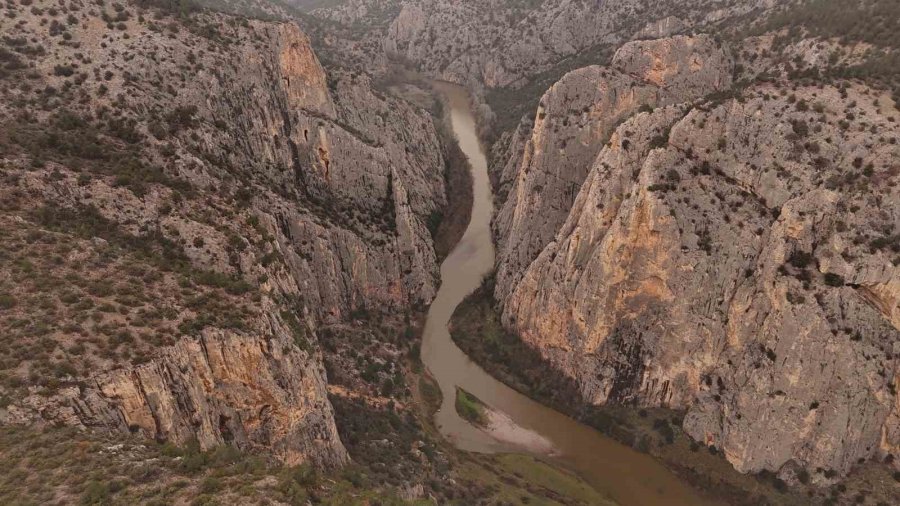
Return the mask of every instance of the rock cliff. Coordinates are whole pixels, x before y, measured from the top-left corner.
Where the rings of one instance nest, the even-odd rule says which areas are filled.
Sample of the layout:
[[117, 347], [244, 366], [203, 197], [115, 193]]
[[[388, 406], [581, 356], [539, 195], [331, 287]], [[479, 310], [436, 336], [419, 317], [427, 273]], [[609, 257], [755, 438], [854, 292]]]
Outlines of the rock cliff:
[[[442, 149], [428, 112], [374, 91], [366, 77], [338, 72], [328, 76], [298, 26], [199, 13], [181, 20], [158, 10], [102, 3], [91, 9], [73, 5], [66, 20], [46, 1], [3, 21], [3, 56], [13, 62], [0, 77], [0, 162], [3, 175], [1, 224], [6, 238], [0, 289], [5, 351], [22, 350], [3, 362], [0, 419], [7, 423], [63, 423], [184, 443], [196, 439], [205, 450], [224, 443], [270, 452], [288, 464], [342, 465], [348, 458], [336, 430], [317, 338], [320, 324], [348, 320], [356, 311], [403, 310], [431, 301], [438, 275], [427, 222], [445, 204]], [[50, 26], [42, 18], [48, 11], [54, 20]]]
[[[533, 262], [526, 262], [521, 281], [497, 293], [505, 323], [577, 383], [586, 399], [597, 404], [616, 402], [687, 410], [684, 428], [693, 438], [720, 449], [738, 470], [792, 472], [805, 467], [820, 482], [867, 459], [898, 453], [897, 389], [899, 332], [896, 320], [898, 263], [898, 136], [896, 115], [883, 111], [880, 92], [861, 86], [792, 86], [764, 83], [736, 93], [738, 98], [716, 99], [640, 112], [616, 128], [608, 143], [588, 165], [587, 175], [560, 229], [549, 233], [536, 226], [524, 229], [551, 237]], [[628, 60], [658, 76], [651, 58], [641, 57]]]
[[43, 419], [87, 429], [137, 434], [144, 437], [180, 443], [196, 440], [203, 449], [225, 444], [272, 454], [288, 466], [308, 462], [320, 467], [336, 468], [349, 460], [335, 429], [333, 410], [327, 398], [321, 357], [312, 356], [295, 345], [290, 329], [274, 315], [266, 314], [270, 321], [258, 323], [262, 336], [209, 327], [203, 329], [197, 338], [181, 339], [173, 346], [160, 350], [158, 357], [148, 363], [94, 375], [81, 386], [64, 388], [54, 397], [32, 396], [25, 399], [23, 407], [12, 406], [13, 415], [23, 416], [17, 423], [36, 423], [28, 415], [38, 411]]
[[493, 172], [502, 172], [501, 179], [512, 180], [509, 194], [498, 212], [494, 225], [498, 245], [496, 297], [502, 301], [519, 280], [523, 271], [552, 239], [564, 221], [593, 161], [617, 124], [642, 108], [688, 101], [731, 86], [731, 57], [708, 36], [689, 37], [678, 36], [673, 38], [628, 43], [617, 51], [609, 68], [593, 66], [571, 72], [547, 91], [540, 101], [530, 139], [520, 148], [513, 146], [507, 156], [495, 162], [507, 164], [503, 169], [494, 167]]

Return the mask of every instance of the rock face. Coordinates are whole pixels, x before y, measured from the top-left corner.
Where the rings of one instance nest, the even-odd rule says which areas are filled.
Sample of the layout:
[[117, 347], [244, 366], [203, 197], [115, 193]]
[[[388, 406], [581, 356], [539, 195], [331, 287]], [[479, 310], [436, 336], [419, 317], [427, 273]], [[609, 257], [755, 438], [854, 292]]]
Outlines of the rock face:
[[[429, 115], [408, 105], [373, 93], [365, 77], [335, 76], [336, 99], [332, 99], [322, 70], [296, 25], [278, 26], [278, 64], [261, 61], [262, 71], [221, 90], [212, 82], [210, 118], [235, 108], [243, 113], [229, 121], [248, 127], [244, 134], [249, 148], [234, 164], [248, 164], [254, 177], [264, 176], [266, 187], [299, 193], [291, 203], [275, 197], [261, 203], [278, 227], [281, 252], [306, 289], [300, 291], [307, 307], [332, 320], [345, 317], [356, 308], [403, 307], [429, 302], [436, 289], [437, 266], [425, 220], [445, 203], [441, 150]], [[233, 132], [218, 140], [223, 151]], [[284, 54], [306, 48], [307, 56]], [[277, 82], [257, 82], [258, 77], [281, 80]], [[270, 63], [278, 74], [265, 73]], [[270, 90], [262, 98], [257, 90]]]
[[181, 443], [196, 439], [203, 449], [225, 444], [272, 454], [288, 465], [309, 462], [319, 467], [338, 467], [349, 460], [335, 428], [333, 410], [326, 396], [324, 371], [319, 359], [295, 347], [289, 328], [275, 316], [269, 315], [270, 321], [259, 323], [268, 335], [253, 336], [226, 330], [206, 328], [197, 339], [184, 339], [164, 350], [151, 363], [96, 375], [83, 387], [65, 389], [49, 402], [36, 397], [27, 398], [28, 407], [44, 411], [43, 416], [54, 421], [96, 430], [137, 433], [145, 437]]
[[686, 26], [682, 20], [675, 16], [668, 16], [668, 17], [647, 23], [640, 31], [635, 34], [634, 39], [652, 39], [672, 36], [685, 30]]
[[[4, 377], [21, 378], [0, 385], [0, 395], [11, 403], [0, 410], [0, 421], [11, 423], [64, 423], [182, 443], [195, 439], [206, 449], [223, 444], [270, 452], [288, 464], [341, 465], [349, 459], [336, 430], [315, 330], [322, 324], [344, 321], [357, 311], [405, 311], [433, 298], [438, 272], [427, 221], [445, 203], [442, 150], [429, 113], [405, 102], [376, 93], [365, 76], [327, 75], [297, 25], [235, 20], [215, 13], [195, 14], [190, 28], [161, 13], [152, 21], [124, 18], [119, 27], [107, 28], [99, 12], [75, 9], [73, 22], [57, 30], [44, 48], [29, 48], [34, 61], [13, 67], [12, 80], [33, 73], [30, 86], [2, 86], [0, 161], [4, 171], [1, 224], [11, 237], [46, 236], [73, 245], [42, 270], [72, 279], [64, 297], [83, 301], [60, 314], [53, 304], [15, 304], [13, 317], [0, 320], [10, 339], [24, 349], [33, 344], [34, 335], [13, 329], [9, 322], [47, 320], [40, 342], [55, 354], [37, 353], [17, 363], [3, 361]], [[18, 19], [0, 22], [3, 33], [13, 30], [20, 45], [46, 36], [38, 8]], [[52, 89], [46, 110], [26, 106], [46, 89]], [[23, 301], [29, 296], [24, 270], [12, 287]], [[49, 376], [57, 369], [53, 382], [40, 387], [29, 378]], [[133, 284], [126, 299], [115, 296], [117, 287]], [[25, 51], [16, 44], [6, 54]]]
[[326, 76], [305, 35], [294, 24], [283, 24], [278, 27], [278, 63], [288, 104], [291, 109], [303, 109], [330, 117], [335, 115], [334, 106], [327, 88]]
[[571, 72], [547, 91], [541, 100], [530, 138], [521, 150], [513, 146], [504, 168], [493, 170], [502, 172], [501, 179], [509, 180], [511, 169], [515, 167], [515, 178], [494, 223], [498, 244], [496, 297], [502, 302], [521, 277], [524, 270], [553, 238], [564, 221], [593, 161], [617, 124], [641, 108], [688, 101], [728, 87], [731, 82], [731, 61], [726, 52], [708, 36], [689, 37], [679, 36], [674, 38], [628, 43], [616, 52], [610, 68], [594, 66]]
[[[739, 98], [665, 107], [637, 114], [620, 125], [586, 170], [587, 175], [561, 227], [555, 232], [532, 225], [520, 228], [528, 235], [517, 242], [539, 248], [534, 262], [522, 262], [523, 277], [497, 293], [506, 324], [580, 385], [584, 397], [592, 403], [629, 403], [687, 410], [683, 428], [696, 439], [719, 448], [739, 471], [807, 469], [820, 481], [828, 470], [845, 473], [860, 460], [897, 453], [900, 332], [896, 319], [900, 250], [895, 229], [900, 213], [899, 127], [879, 110], [877, 93], [860, 86], [841, 90], [830, 86], [785, 88], [769, 83], [738, 92]], [[666, 78], [667, 68], [644, 51], [629, 51], [628, 64], [647, 79]], [[541, 220], [548, 215], [533, 192], [524, 192]], [[501, 256], [499, 267], [509, 273], [508, 256]], [[527, 177], [542, 169], [524, 165]], [[534, 139], [545, 134], [538, 120]]]

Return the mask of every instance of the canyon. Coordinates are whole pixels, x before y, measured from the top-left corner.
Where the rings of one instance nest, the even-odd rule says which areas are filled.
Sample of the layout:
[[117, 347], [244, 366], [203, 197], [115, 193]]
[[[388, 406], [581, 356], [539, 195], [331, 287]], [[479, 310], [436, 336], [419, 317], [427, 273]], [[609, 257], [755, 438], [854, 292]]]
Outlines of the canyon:
[[[900, 437], [900, 164], [900, 81], [894, 5], [876, 0], [845, 8], [834, 0], [559, 1], [425, 0], [126, 2], [11, 0], [5, 5], [0, 44], [0, 330], [0, 451], [16, 464], [0, 484], [0, 499], [27, 495], [34, 502], [174, 501], [384, 503], [407, 501], [453, 504], [538, 502], [582, 504], [841, 504], [898, 501]], [[109, 476], [87, 482], [44, 475], [20, 479], [38, 455], [34, 441], [52, 441], [75, 464], [85, 455]], [[495, 429], [474, 426], [456, 414], [458, 388], [482, 402]], [[122, 469], [136, 465], [162, 477], [157, 490]]]

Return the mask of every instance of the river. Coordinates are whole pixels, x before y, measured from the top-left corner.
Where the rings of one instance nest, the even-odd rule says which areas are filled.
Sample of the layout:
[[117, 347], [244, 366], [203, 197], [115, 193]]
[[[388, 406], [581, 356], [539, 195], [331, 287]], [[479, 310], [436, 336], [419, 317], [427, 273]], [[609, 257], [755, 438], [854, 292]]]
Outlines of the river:
[[444, 436], [461, 450], [486, 453], [507, 452], [535, 453], [534, 447], [524, 447], [498, 441], [488, 433], [464, 421], [455, 411], [455, 387], [460, 387], [472, 393], [490, 407], [505, 414], [520, 428], [538, 434], [552, 445], [553, 451], [544, 452], [542, 457], [574, 471], [595, 488], [623, 506], [662, 505], [670, 506], [704, 504], [694, 490], [651, 457], [633, 450], [566, 416], [534, 401], [493, 378], [467, 357], [452, 341], [448, 329], [449, 320], [458, 304], [479, 285], [494, 265], [494, 249], [490, 229], [493, 206], [486, 158], [479, 141], [468, 95], [464, 88], [447, 83], [436, 83], [435, 87], [445, 98], [450, 111], [452, 127], [461, 148], [470, 161], [474, 188], [471, 220], [461, 240], [441, 265], [442, 284], [428, 312], [423, 335], [422, 360], [439, 385], [443, 396], [443, 403], [436, 415], [436, 425]]

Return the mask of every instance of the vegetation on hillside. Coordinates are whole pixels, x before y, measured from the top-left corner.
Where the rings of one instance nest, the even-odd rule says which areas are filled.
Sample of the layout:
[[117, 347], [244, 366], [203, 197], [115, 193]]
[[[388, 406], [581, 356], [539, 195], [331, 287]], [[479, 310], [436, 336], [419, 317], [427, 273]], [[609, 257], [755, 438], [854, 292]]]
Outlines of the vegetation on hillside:
[[[840, 0], [804, 0], [778, 9], [746, 32], [740, 31], [741, 36], [776, 33], [776, 51], [805, 38], [826, 39], [836, 39], [843, 46], [833, 52], [827, 68], [812, 69], [794, 77], [816, 77], [820, 79], [859, 79], [886, 87], [892, 91], [894, 101], [900, 105], [900, 2], [893, 0], [859, 0], [851, 2]], [[866, 44], [871, 46], [860, 60], [845, 64], [839, 63], [843, 55], [853, 44]]]
[[351, 465], [339, 472], [324, 475], [307, 465], [283, 466], [262, 456], [243, 453], [228, 445], [202, 452], [195, 442], [182, 447], [121, 437], [111, 438], [79, 432], [70, 428], [43, 428], [2, 427], [0, 431], [0, 457], [4, 463], [0, 479], [0, 504], [80, 504], [84, 505], [137, 504], [155, 505], [182, 504], [204, 505], [223, 504], [269, 504], [273, 501], [300, 506], [312, 503], [330, 505], [377, 503], [387, 505], [406, 503], [390, 492], [381, 492], [372, 486], [361, 466]]
[[791, 4], [781, 10], [777, 10], [753, 31], [760, 33], [787, 30], [790, 38], [798, 38], [802, 36], [825, 38], [838, 38], [845, 44], [856, 42], [864, 42], [875, 46], [895, 49], [900, 48], [900, 4], [894, 0], [857, 0], [849, 2], [844, 0], [807, 0]]
[[611, 44], [599, 44], [573, 55], [563, 58], [548, 69], [508, 86], [488, 89], [485, 98], [487, 103], [496, 116], [488, 132], [487, 145], [492, 144], [502, 132], [514, 129], [522, 116], [528, 116], [533, 119], [537, 111], [537, 105], [542, 95], [568, 72], [587, 66], [608, 64], [616, 48]]

